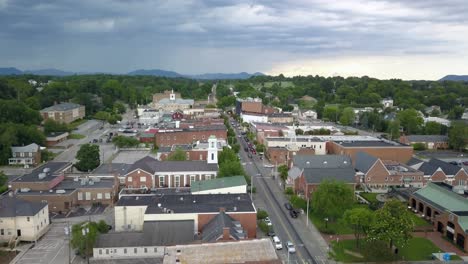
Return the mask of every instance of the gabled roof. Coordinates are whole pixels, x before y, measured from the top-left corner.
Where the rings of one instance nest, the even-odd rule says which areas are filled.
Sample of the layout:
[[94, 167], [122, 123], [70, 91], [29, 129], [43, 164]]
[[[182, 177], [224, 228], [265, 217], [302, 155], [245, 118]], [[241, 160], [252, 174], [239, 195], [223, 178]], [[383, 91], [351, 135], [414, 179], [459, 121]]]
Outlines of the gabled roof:
[[159, 161], [149, 156], [147, 156], [133, 163], [128, 171], [129, 172], [139, 169], [143, 170], [149, 173], [154, 174], [157, 172], [172, 172], [208, 171], [218, 171], [218, 167], [217, 164], [209, 164], [205, 161]]
[[31, 202], [12, 197], [5, 197], [0, 199], [0, 217], [5, 217], [28, 216], [33, 216], [37, 214], [41, 210], [49, 204], [45, 203]]
[[247, 184], [247, 183], [244, 177], [245, 176], [233, 176], [229, 177], [222, 177], [214, 179], [208, 180], [198, 181], [195, 183], [191, 185], [191, 191], [192, 193], [196, 192], [225, 188], [248, 185]]
[[312, 168], [328, 169], [331, 168], [351, 168], [351, 160], [348, 156], [338, 155], [295, 155], [293, 159], [293, 165], [299, 168], [299, 169]]
[[441, 169], [446, 175], [454, 175], [460, 171], [461, 167], [443, 161], [438, 159], [432, 158], [427, 162], [425, 162], [417, 169], [425, 173], [423, 174], [426, 175], [431, 175], [435, 173], [437, 169]]
[[231, 216], [228, 215], [222, 211], [212, 219], [204, 226], [202, 228], [202, 242], [216, 242], [219, 238], [223, 236], [223, 228], [229, 228], [230, 236], [236, 240], [244, 239], [246, 236], [245, 232], [239, 222], [234, 220]]
[[295, 166], [293, 166], [288, 172], [288, 177], [293, 178], [291, 179], [295, 179], [301, 176], [302, 172], [303, 171], [299, 168]]
[[355, 183], [355, 170], [351, 167], [344, 168], [330, 168], [326, 169], [320, 168], [305, 168], [303, 173], [307, 183], [310, 184], [319, 183], [325, 180], [332, 180], [341, 181], [347, 183]]
[[42, 109], [41, 112], [59, 111], [66, 111], [74, 109], [81, 107], [81, 105], [73, 103], [61, 103]]
[[40, 146], [35, 143], [33, 143], [25, 146], [21, 146], [11, 147], [13, 153], [14, 152], [38, 152], [40, 148]]
[[468, 212], [468, 200], [462, 196], [456, 193], [449, 189], [434, 183], [429, 182], [426, 187], [420, 189], [414, 193], [414, 196], [425, 201], [438, 208], [443, 210], [447, 210], [453, 212]]
[[365, 152], [358, 152], [356, 153], [355, 162], [355, 168], [359, 171], [365, 173], [367, 173], [373, 165], [377, 162], [378, 158], [375, 157]]

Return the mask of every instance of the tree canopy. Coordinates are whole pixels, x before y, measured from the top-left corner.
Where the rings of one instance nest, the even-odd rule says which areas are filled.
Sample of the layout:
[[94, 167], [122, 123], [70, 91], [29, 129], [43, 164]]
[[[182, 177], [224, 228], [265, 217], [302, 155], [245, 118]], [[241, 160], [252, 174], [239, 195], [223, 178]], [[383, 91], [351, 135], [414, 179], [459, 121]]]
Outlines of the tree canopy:
[[100, 163], [100, 156], [99, 147], [98, 145], [90, 144], [85, 144], [80, 146], [80, 148], [77, 153], [76, 158], [78, 161], [74, 166], [79, 170], [84, 172], [93, 170], [94, 169], [98, 167]]
[[312, 207], [317, 214], [321, 216], [330, 218], [332, 221], [337, 219], [341, 217], [345, 211], [351, 208], [354, 202], [354, 193], [352, 188], [344, 182], [326, 180], [321, 182], [317, 189], [312, 193]]
[[167, 160], [172, 161], [185, 161], [187, 160], [187, 156], [185, 152], [180, 148], [176, 148], [176, 150], [167, 157]]

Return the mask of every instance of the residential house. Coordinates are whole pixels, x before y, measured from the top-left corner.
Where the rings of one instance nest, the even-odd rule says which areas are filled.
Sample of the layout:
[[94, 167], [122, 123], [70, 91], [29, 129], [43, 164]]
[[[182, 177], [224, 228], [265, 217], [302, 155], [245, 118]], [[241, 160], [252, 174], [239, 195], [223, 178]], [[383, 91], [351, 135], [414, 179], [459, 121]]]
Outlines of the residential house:
[[77, 104], [71, 103], [61, 103], [39, 110], [44, 120], [51, 119], [57, 122], [69, 124], [76, 120], [81, 119], [85, 117], [85, 106]]
[[301, 175], [294, 179], [295, 192], [304, 194], [307, 199], [311, 196], [323, 180], [334, 180], [343, 182], [349, 185], [354, 190], [356, 183], [356, 173], [352, 166], [350, 158], [346, 156], [334, 155], [326, 155], [308, 156], [296, 155], [293, 159], [291, 171], [295, 167], [301, 171]]
[[382, 103], [384, 110], [385, 108], [389, 108], [393, 107], [394, 102], [392, 98], [385, 98], [381, 100], [381, 105]]
[[445, 126], [450, 127], [451, 123], [451, 121], [447, 119], [438, 117], [423, 117], [424, 123], [431, 122], [435, 122]]
[[39, 202], [30, 202], [19, 199], [15, 197], [10, 197], [8, 196], [0, 198], [0, 241], [3, 242], [16, 243], [16, 241], [37, 241], [41, 236], [45, 234], [48, 229], [49, 223], [49, 212], [47, 203]]
[[317, 112], [312, 110], [308, 110], [304, 112], [303, 111], [302, 116], [306, 118], [317, 119], [318, 117]]
[[412, 187], [420, 188], [424, 186], [425, 180], [423, 176], [423, 172], [417, 170], [405, 164], [393, 161], [383, 160], [373, 156], [365, 152], [357, 152], [355, 159], [355, 167], [359, 181], [359, 183], [365, 185], [366, 189], [370, 190], [373, 192], [387, 192], [389, 187], [393, 186]]
[[413, 145], [419, 143], [424, 144], [425, 148], [428, 149], [435, 149], [433, 150], [442, 149], [448, 149], [449, 145], [448, 144], [448, 136], [442, 135], [404, 135], [400, 137], [400, 143], [409, 145]]
[[12, 154], [12, 158], [9, 159], [9, 165], [22, 165], [26, 167], [32, 166], [36, 166], [41, 163], [41, 155], [40, 146], [34, 143], [33, 143], [26, 146], [16, 146], [11, 148]]

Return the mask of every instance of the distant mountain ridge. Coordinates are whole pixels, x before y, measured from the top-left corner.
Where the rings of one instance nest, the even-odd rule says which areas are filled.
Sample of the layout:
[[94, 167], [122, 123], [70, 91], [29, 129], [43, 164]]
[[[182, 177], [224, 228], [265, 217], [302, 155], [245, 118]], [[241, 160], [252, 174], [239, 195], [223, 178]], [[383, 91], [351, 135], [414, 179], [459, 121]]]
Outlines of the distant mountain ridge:
[[[252, 74], [246, 72], [234, 73], [208, 73], [196, 75], [181, 74], [173, 71], [169, 71], [158, 69], [141, 69], [129, 72], [126, 74], [134, 76], [139, 75], [153, 76], [173, 78], [180, 78], [178, 77], [197, 79], [202, 80], [219, 79], [217, 80], [234, 79], [247, 79], [253, 76], [261, 76], [266, 75], [260, 72], [256, 72]], [[13, 67], [6, 67], [4, 68], [0, 68], [0, 75], [17, 75], [28, 74], [39, 75], [60, 76], [81, 75], [90, 74], [94, 74], [92, 73], [72, 72], [64, 71], [57, 69], [52, 68], [48, 69], [28, 70], [23, 71]]]
[[446, 76], [440, 79], [439, 81], [468, 81], [468, 75], [446, 75]]

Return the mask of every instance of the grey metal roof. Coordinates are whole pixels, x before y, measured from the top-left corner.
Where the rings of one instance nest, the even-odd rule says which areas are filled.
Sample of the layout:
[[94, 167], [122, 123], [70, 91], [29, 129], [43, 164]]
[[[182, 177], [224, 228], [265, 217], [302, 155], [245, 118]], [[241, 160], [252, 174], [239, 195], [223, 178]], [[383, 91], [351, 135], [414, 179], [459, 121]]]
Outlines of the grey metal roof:
[[[19, 177], [12, 181], [13, 182], [40, 182], [49, 181], [53, 180], [56, 176], [58, 174], [70, 167], [72, 164], [69, 162], [49, 162], [35, 169], [30, 173]], [[50, 169], [50, 171], [46, 173], [46, 177], [42, 179], [39, 179], [39, 174], [44, 172], [45, 167]]]
[[413, 157], [407, 162], [407, 165], [411, 166], [421, 163], [425, 162], [424, 161]]
[[288, 176], [293, 179], [295, 179], [301, 176], [302, 172], [303, 171], [299, 168], [295, 166], [293, 166], [288, 172]]
[[62, 103], [58, 104], [42, 109], [41, 112], [62, 111], [66, 111], [74, 109], [81, 107], [81, 105], [73, 103], [69, 103], [65, 102], [67, 103]]
[[[337, 141], [333, 141], [337, 144], [341, 145], [345, 147], [402, 147], [403, 145], [400, 144], [395, 142], [379, 141], [374, 140], [371, 140], [367, 141], [341, 141], [343, 142]], [[408, 147], [409, 146], [404, 146], [406, 147]]]
[[356, 169], [364, 173], [367, 173], [369, 170], [375, 163], [378, 159], [375, 157], [365, 152], [358, 152], [356, 153], [355, 162], [355, 169]]
[[137, 169], [141, 169], [148, 172], [153, 174], [157, 172], [179, 172], [202, 171], [218, 172], [218, 164], [209, 164], [205, 161], [159, 161], [149, 156], [146, 156], [133, 164], [128, 171], [129, 172]]
[[460, 171], [461, 167], [448, 163], [438, 159], [432, 158], [428, 161], [430, 162], [425, 162], [420, 166], [418, 170], [424, 172], [424, 175], [431, 175], [439, 168], [447, 175], [454, 175]]
[[179, 244], [186, 244], [194, 241], [195, 236], [194, 233], [194, 220], [180, 220], [178, 221], [145, 221], [144, 223], [142, 232], [124, 232], [103, 234], [99, 235], [96, 244], [96, 248], [127, 247], [154, 246], [167, 246]]
[[293, 164], [300, 169], [309, 168], [319, 168], [323, 169], [334, 168], [347, 168], [347, 167], [351, 168], [351, 160], [348, 156], [340, 155], [295, 155], [293, 159]]
[[103, 164], [101, 165], [92, 172], [92, 174], [97, 175], [103, 175], [114, 174], [114, 173], [120, 176], [127, 174], [127, 173], [132, 165], [131, 164], [121, 163], [110, 163], [108, 164]]
[[448, 136], [442, 135], [409, 135], [407, 136], [406, 136], [409, 142], [447, 142], [448, 140]]
[[22, 200], [15, 197], [5, 197], [0, 199], [0, 217], [5, 217], [28, 216], [33, 216], [37, 214], [37, 213], [48, 205], [47, 203], [31, 202]]
[[195, 195], [183, 193], [185, 194], [175, 194], [148, 196], [125, 196], [120, 198], [116, 205], [117, 206], [148, 206], [145, 214], [164, 214], [164, 208], [171, 210], [174, 213], [216, 213], [220, 211], [220, 208], [224, 208], [226, 212], [252, 212], [256, 211], [248, 194], [199, 194]]
[[224, 212], [221, 212], [218, 214], [204, 226], [202, 228], [202, 233], [201, 238], [203, 242], [216, 242], [219, 238], [223, 236], [223, 228], [229, 228], [230, 235], [236, 240], [244, 239], [246, 236], [244, 229], [241, 227], [239, 222], [235, 220]]
[[347, 183], [355, 183], [355, 173], [354, 168], [348, 167], [346, 168], [330, 168], [326, 169], [318, 168], [305, 168], [303, 173], [307, 183], [311, 184], [312, 183], [319, 183], [325, 180], [332, 180], [341, 181]]
[[35, 143], [33, 143], [26, 146], [21, 146], [11, 147], [13, 153], [14, 152], [38, 152], [40, 147], [40, 146]]

